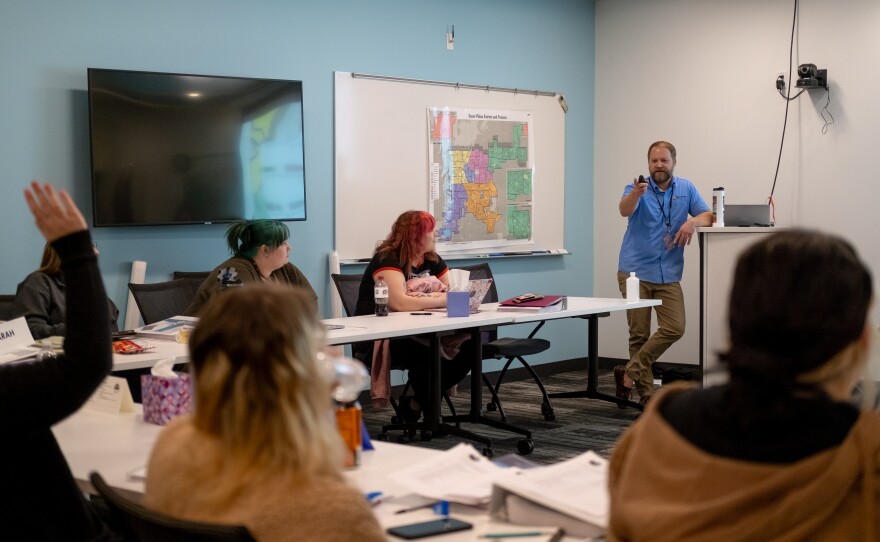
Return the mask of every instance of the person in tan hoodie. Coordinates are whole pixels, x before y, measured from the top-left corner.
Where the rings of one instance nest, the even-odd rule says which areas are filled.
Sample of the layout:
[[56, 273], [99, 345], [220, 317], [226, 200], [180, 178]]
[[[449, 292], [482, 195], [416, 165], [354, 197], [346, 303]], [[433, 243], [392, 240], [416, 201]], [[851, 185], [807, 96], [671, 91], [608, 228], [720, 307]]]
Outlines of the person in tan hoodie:
[[613, 453], [609, 471], [610, 507], [609, 540], [633, 541], [745, 540], [780, 541], [823, 540], [880, 541], [880, 414], [851, 404], [852, 394], [867, 365], [874, 331], [867, 315], [873, 298], [871, 275], [850, 244], [837, 237], [813, 231], [793, 230], [772, 235], [745, 250], [737, 262], [729, 308], [730, 347], [720, 357], [729, 370], [729, 383], [703, 390], [686, 384], [667, 386], [624, 434]]
[[251, 285], [246, 288], [234, 288], [210, 299], [190, 338], [190, 357], [195, 381], [193, 414], [174, 418], [160, 434], [149, 461], [144, 500], [146, 507], [183, 519], [246, 526], [257, 540], [268, 542], [309, 540], [314, 542], [379, 541], [386, 540], [364, 496], [343, 479], [344, 447], [331, 411], [331, 385], [316, 357], [323, 335], [309, 291], [276, 285]]

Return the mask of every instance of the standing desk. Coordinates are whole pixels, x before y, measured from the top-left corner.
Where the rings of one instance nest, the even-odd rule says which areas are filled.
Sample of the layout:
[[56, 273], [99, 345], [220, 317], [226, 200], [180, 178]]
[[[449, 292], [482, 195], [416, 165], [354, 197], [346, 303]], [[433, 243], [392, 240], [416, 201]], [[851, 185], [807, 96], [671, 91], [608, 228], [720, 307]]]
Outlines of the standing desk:
[[[144, 491], [144, 481], [130, 479], [129, 473], [146, 466], [154, 444], [162, 427], [143, 422], [139, 405], [137, 413], [111, 414], [81, 410], [54, 426], [53, 432], [79, 486], [83, 491], [95, 494], [88, 477], [91, 472], [98, 471], [112, 488], [135, 502], [140, 502]], [[437, 519], [429, 509], [398, 515], [394, 511], [428, 502], [390, 480], [388, 474], [401, 466], [419, 462], [444, 452], [436, 450], [375, 441], [375, 451], [364, 452], [361, 466], [344, 472], [348, 481], [363, 492], [382, 491], [388, 500], [374, 508], [375, 515], [383, 528]], [[439, 539], [448, 542], [461, 542], [474, 540], [478, 533], [490, 531], [501, 532], [513, 530], [509, 524], [490, 519], [485, 508], [454, 504], [451, 510], [453, 516], [473, 524], [474, 530], [444, 535]]]

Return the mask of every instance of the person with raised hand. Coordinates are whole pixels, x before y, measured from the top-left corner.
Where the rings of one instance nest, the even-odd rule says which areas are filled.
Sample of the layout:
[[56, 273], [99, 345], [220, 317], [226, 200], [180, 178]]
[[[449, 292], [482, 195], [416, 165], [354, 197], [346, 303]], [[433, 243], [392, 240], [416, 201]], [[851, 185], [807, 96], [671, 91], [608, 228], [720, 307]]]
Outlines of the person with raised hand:
[[66, 336], [63, 355], [39, 360], [26, 360], [0, 365], [0, 430], [7, 437], [0, 449], [0, 537], [5, 541], [28, 540], [117, 540], [115, 536], [100, 519], [79, 488], [51, 430], [52, 426], [78, 410], [92, 394], [109, 373], [112, 367], [111, 332], [106, 295], [85, 219], [69, 195], [63, 191], [57, 192], [51, 185], [33, 181], [24, 194], [38, 229], [59, 255], [66, 288]]

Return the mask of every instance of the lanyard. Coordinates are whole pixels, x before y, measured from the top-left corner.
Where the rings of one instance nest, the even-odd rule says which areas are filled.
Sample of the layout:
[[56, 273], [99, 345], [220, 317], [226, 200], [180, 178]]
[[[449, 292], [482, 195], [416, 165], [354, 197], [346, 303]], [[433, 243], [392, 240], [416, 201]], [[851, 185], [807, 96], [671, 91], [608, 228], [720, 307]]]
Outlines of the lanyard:
[[[652, 187], [652, 190], [660, 208], [663, 219], [667, 228], [667, 232], [671, 232], [671, 221], [673, 200], [672, 195], [673, 186], [670, 181], [669, 189], [663, 193], [663, 199], [660, 198], [657, 193], [658, 188]], [[670, 193], [670, 199], [669, 214], [667, 215], [665, 211], [665, 204], [666, 192]]]

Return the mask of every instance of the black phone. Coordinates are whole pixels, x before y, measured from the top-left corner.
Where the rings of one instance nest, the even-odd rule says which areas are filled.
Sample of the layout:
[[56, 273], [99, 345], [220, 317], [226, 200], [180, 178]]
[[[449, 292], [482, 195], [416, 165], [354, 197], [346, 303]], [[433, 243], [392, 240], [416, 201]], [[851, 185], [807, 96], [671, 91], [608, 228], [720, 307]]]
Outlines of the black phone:
[[390, 528], [386, 531], [390, 534], [406, 540], [416, 539], [448, 533], [472, 529], [472, 524], [452, 518], [442, 519]]

